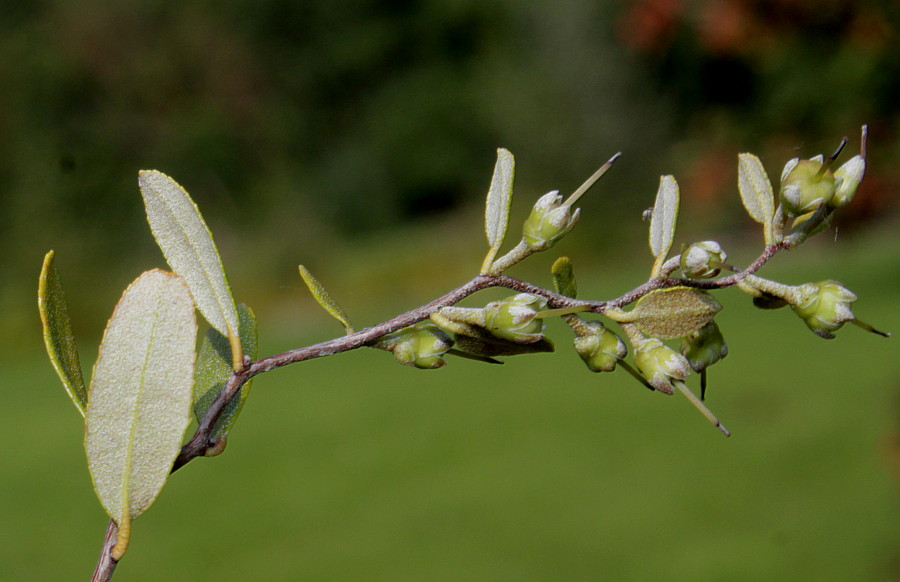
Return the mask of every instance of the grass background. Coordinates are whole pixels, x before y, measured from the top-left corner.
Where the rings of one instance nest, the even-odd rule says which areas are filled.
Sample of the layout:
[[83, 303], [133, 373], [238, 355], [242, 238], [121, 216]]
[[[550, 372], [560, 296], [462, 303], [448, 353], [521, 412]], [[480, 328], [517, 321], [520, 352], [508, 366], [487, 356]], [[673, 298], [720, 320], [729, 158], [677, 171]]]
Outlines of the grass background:
[[[503, 367], [456, 360], [440, 371], [420, 371], [397, 366], [387, 354], [366, 349], [291, 367], [261, 376], [224, 456], [198, 460], [174, 476], [152, 509], [136, 523], [131, 547], [115, 576], [122, 581], [193, 580], [449, 580], [896, 580], [900, 575], [900, 373], [896, 344], [848, 325], [833, 342], [816, 338], [788, 311], [760, 312], [738, 291], [718, 294], [726, 308], [718, 319], [732, 350], [727, 360], [711, 369], [708, 403], [735, 435], [725, 440], [682, 397], [650, 393], [625, 374], [590, 374], [568, 347], [566, 329], [552, 327], [557, 353], [510, 358]], [[85, 579], [92, 570], [107, 519], [93, 495], [83, 456], [80, 421], [40, 351], [39, 338], [28, 337], [14, 357], [4, 357], [6, 395], [0, 413], [4, 491], [0, 503], [5, 543], [0, 544], [0, 576], [4, 580]], [[775, 259], [762, 274], [792, 283], [836, 277], [860, 295], [855, 314], [883, 329], [900, 330], [897, 300], [900, 254], [893, 228], [869, 235], [825, 240]], [[321, 313], [304, 312], [309, 325], [285, 321], [275, 304], [261, 307], [261, 354], [328, 338], [339, 329]], [[402, 305], [375, 301], [358, 289], [359, 272], [328, 284], [337, 299], [348, 297], [357, 325], [412, 306], [405, 293], [384, 293]], [[646, 272], [597, 264], [580, 269], [583, 296], [610, 297], [641, 281]], [[356, 255], [357, 264], [391, 265], [385, 245], [373, 244]], [[418, 298], [420, 303], [450, 287], [438, 280]], [[93, 362], [95, 348], [85, 344], [84, 366]]]

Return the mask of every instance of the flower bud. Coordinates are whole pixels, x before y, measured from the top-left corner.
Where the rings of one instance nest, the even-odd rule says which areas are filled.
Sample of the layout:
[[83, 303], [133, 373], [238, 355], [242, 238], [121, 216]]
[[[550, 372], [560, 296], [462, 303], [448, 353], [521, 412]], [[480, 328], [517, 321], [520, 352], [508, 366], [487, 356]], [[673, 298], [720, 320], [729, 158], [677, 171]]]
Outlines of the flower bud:
[[634, 359], [639, 371], [653, 388], [667, 394], [674, 394], [673, 382], [677, 380], [683, 380], [691, 371], [688, 360], [682, 355], [663, 344], [661, 340], [651, 337], [635, 348]]
[[727, 254], [716, 241], [703, 241], [690, 244], [682, 251], [680, 259], [680, 267], [685, 276], [692, 278], [707, 278], [716, 276], [720, 272], [720, 268], [727, 258]]
[[844, 324], [855, 319], [851, 309], [850, 304], [857, 299], [856, 295], [836, 281], [828, 280], [815, 283], [807, 283], [798, 287], [799, 296], [797, 301], [792, 303], [791, 307], [813, 332], [822, 337], [828, 339], [834, 339], [833, 332], [841, 328]]
[[518, 343], [532, 343], [543, 339], [544, 321], [536, 316], [547, 304], [547, 300], [537, 295], [522, 293], [505, 299], [489, 303], [484, 309], [486, 328], [493, 334], [498, 337]]
[[453, 346], [453, 342], [448, 335], [435, 324], [428, 322], [421, 322], [399, 330], [385, 337], [384, 347], [392, 352], [399, 363], [424, 369], [432, 369], [444, 366], [446, 362], [442, 356]]
[[610, 331], [599, 321], [586, 322], [580, 329], [581, 333], [575, 337], [574, 344], [576, 351], [592, 372], [609, 372], [615, 369], [617, 361], [623, 358], [627, 353], [627, 349], [623, 341], [614, 333]]
[[724, 358], [728, 353], [728, 348], [719, 328], [713, 320], [709, 323], [682, 339], [679, 351], [686, 357], [692, 370], [699, 373], [709, 366]]
[[864, 158], [860, 155], [856, 155], [834, 172], [836, 187], [836, 191], [829, 204], [835, 208], [840, 208], [845, 206], [851, 202], [856, 192], [858, 186], [861, 182], [864, 176], [866, 163]]
[[799, 216], [813, 211], [823, 204], [829, 203], [834, 195], [836, 190], [835, 178], [832, 172], [826, 168], [822, 161], [816, 160], [801, 160], [796, 162], [792, 161], [785, 167], [779, 195], [780, 201], [786, 214], [790, 216]]
[[580, 215], [580, 209], [576, 209], [573, 213], [571, 206], [562, 203], [562, 196], [555, 190], [539, 198], [523, 226], [523, 240], [532, 251], [542, 251], [548, 249], [573, 228]]

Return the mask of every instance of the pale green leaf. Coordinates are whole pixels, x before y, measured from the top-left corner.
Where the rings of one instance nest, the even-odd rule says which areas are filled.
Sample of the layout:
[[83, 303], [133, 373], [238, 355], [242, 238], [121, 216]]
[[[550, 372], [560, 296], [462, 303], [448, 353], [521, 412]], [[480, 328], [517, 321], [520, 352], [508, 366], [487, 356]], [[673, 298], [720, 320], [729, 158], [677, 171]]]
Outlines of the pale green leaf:
[[661, 177], [657, 195], [651, 218], [649, 243], [652, 253], [657, 260], [657, 264], [661, 266], [673, 243], [679, 207], [679, 187], [673, 176], [667, 175]]
[[765, 225], [767, 243], [771, 241], [771, 227], [774, 214], [774, 194], [771, 182], [759, 158], [749, 153], [740, 153], [739, 157], [738, 170], [738, 187], [743, 204], [749, 215], [757, 222]]
[[341, 307], [335, 302], [323, 286], [311, 273], [305, 266], [299, 264], [299, 273], [315, 299], [327, 312], [340, 322], [348, 333], [352, 333], [353, 329], [348, 317]]
[[489, 191], [486, 200], [485, 223], [485, 230], [490, 249], [483, 266], [482, 271], [486, 271], [503, 242], [507, 230], [510, 206], [512, 197], [515, 168], [514, 156], [507, 149], [499, 148]]
[[182, 187], [168, 176], [157, 171], [152, 170], [139, 172], [139, 183], [152, 233], [172, 269], [186, 280], [197, 307], [212, 327], [225, 336], [235, 345], [233, 364], [237, 367], [240, 362], [240, 349], [238, 331], [238, 319], [235, 304], [219, 254], [209, 230], [197, 206]]
[[81, 414], [84, 415], [87, 404], [87, 389], [85, 385], [75, 338], [71, 326], [65, 293], [62, 288], [54, 261], [54, 251], [49, 251], [45, 257], [39, 280], [38, 305], [43, 328], [43, 336], [47, 352], [51, 362], [69, 396]]
[[[209, 329], [202, 340], [198, 351], [193, 393], [194, 400], [193, 411], [198, 423], [203, 419], [212, 403], [232, 374], [232, 358], [229, 340], [213, 329]], [[211, 431], [210, 438], [214, 440], [218, 437], [227, 435], [233, 427], [242, 409], [249, 392], [252, 378], [242, 386], [238, 396], [234, 398], [228, 403]], [[258, 342], [256, 318], [252, 310], [244, 304], [238, 304], [238, 310], [241, 342], [246, 354], [252, 359], [256, 359]]]
[[165, 483], [181, 447], [182, 436], [189, 423], [197, 326], [193, 302], [189, 288], [180, 276], [154, 269], [143, 274], [126, 289], [107, 325], [94, 369], [86, 415], [85, 449], [95, 489], [104, 508], [121, 528], [115, 554], [121, 556], [129, 535], [131, 520], [144, 512], [156, 498]]
[[577, 286], [572, 263], [568, 257], [559, 257], [552, 265], [551, 270], [556, 291], [562, 295], [573, 298], [577, 295]]
[[708, 292], [686, 287], [674, 287], [654, 291], [641, 298], [632, 310], [627, 313], [627, 321], [636, 325], [640, 331], [647, 335], [661, 339], [672, 339], [686, 336], [707, 324], [722, 307]]

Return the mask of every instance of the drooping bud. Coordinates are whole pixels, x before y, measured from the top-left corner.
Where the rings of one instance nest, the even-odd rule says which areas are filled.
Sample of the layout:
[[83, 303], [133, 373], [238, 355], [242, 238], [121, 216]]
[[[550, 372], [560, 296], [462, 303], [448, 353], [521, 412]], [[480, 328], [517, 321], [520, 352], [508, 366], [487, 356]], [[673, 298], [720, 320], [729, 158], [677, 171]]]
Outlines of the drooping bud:
[[572, 210], [571, 205], [562, 202], [562, 196], [556, 191], [552, 191], [540, 198], [535, 204], [523, 227], [523, 240], [532, 251], [542, 251], [548, 249], [552, 246], [574, 227], [580, 215], [580, 209]]
[[547, 300], [539, 296], [525, 293], [521, 293], [502, 300], [489, 303], [484, 309], [486, 329], [498, 337], [518, 343], [533, 343], [543, 339], [543, 332], [545, 325], [542, 319], [537, 317], [539, 313], [547, 304]]
[[838, 282], [830, 280], [814, 283], [807, 283], [798, 287], [799, 299], [791, 305], [793, 310], [806, 324], [812, 331], [821, 337], [832, 340], [835, 336], [833, 332], [839, 329], [846, 323], [855, 319], [851, 309], [851, 304], [858, 297]]
[[856, 155], [844, 164], [834, 172], [836, 187], [836, 191], [829, 204], [835, 208], [841, 208], [849, 204], [852, 200], [860, 183], [864, 177], [866, 164], [865, 158], [860, 155]]
[[624, 342], [614, 333], [609, 330], [599, 321], [590, 321], [579, 327], [579, 333], [574, 340], [574, 344], [576, 351], [591, 371], [596, 372], [609, 372], [615, 369], [617, 361], [625, 357], [627, 350]]
[[446, 362], [442, 357], [453, 345], [453, 340], [435, 324], [428, 322], [420, 322], [384, 336], [379, 342], [378, 347], [391, 351], [397, 360], [402, 364], [424, 369], [432, 369], [444, 366]]
[[657, 390], [669, 394], [674, 394], [673, 383], [679, 380], [683, 380], [691, 371], [688, 360], [682, 355], [663, 344], [661, 340], [654, 338], [650, 338], [635, 347], [634, 359], [639, 371], [651, 386]]
[[796, 161], [792, 159], [785, 168], [783, 175], [779, 196], [780, 201], [785, 212], [788, 216], [795, 217], [814, 211], [821, 206], [830, 202], [836, 192], [835, 176], [827, 167], [827, 165], [818, 159]]
[[692, 278], [707, 278], [717, 276], [721, 267], [727, 259], [727, 254], [716, 241], [703, 241], [690, 244], [683, 249], [680, 259], [680, 267], [685, 276]]
[[682, 339], [679, 350], [687, 359], [692, 370], [696, 372], [701, 372], [711, 365], [724, 358], [728, 353], [728, 348], [719, 328], [713, 320], [709, 323]]

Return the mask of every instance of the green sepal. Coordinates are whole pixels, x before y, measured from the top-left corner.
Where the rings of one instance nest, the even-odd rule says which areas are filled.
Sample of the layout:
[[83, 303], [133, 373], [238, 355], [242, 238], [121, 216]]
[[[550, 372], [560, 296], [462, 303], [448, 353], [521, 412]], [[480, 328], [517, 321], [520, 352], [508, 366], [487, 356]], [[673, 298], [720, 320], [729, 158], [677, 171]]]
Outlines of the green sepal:
[[50, 360], [70, 398], [81, 414], [85, 415], [88, 393], [84, 380], [75, 338], [73, 333], [65, 294], [62, 288], [57, 270], [54, 263], [54, 251], [50, 250], [45, 256], [39, 280], [38, 299], [38, 307], [42, 323], [45, 346]]
[[[203, 337], [198, 351], [193, 389], [193, 413], [198, 422], [202, 420], [215, 398], [223, 388], [232, 374], [232, 357], [230, 344], [227, 338], [211, 327]], [[228, 403], [210, 433], [210, 441], [220, 437], [226, 437], [235, 424], [247, 398], [252, 382], [252, 378], [242, 386], [239, 394]], [[238, 304], [237, 309], [239, 324], [239, 332], [245, 356], [255, 359], [257, 355], [258, 344], [257, 323], [253, 311], [246, 304]]]

